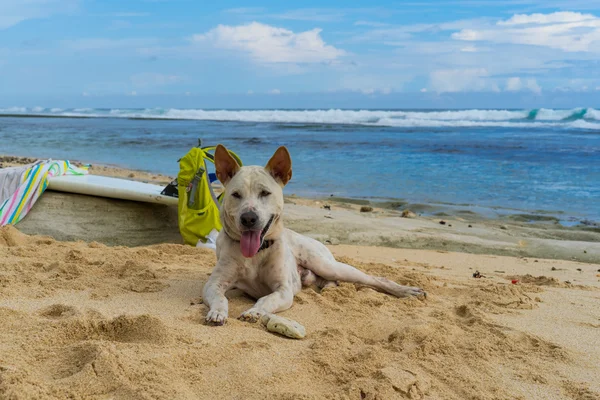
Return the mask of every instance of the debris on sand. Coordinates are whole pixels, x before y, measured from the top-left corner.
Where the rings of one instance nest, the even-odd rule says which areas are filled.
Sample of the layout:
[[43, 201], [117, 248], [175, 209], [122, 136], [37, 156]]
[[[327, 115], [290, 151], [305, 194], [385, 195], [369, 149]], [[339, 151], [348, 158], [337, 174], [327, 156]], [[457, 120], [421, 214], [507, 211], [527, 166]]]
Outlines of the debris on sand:
[[409, 210], [403, 210], [401, 216], [403, 218], [415, 218], [418, 216], [415, 213]]
[[268, 331], [277, 333], [290, 338], [297, 339], [301, 339], [306, 336], [306, 332], [304, 326], [295, 321], [282, 317], [272, 314], [266, 314], [261, 317], [261, 323], [266, 327]]

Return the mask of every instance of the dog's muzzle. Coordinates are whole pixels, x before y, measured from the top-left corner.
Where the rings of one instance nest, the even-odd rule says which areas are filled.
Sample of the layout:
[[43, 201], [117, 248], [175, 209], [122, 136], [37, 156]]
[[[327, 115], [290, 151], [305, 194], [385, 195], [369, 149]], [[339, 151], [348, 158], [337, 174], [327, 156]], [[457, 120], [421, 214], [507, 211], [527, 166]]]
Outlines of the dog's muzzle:
[[264, 238], [268, 232], [276, 216], [272, 215], [263, 229], [255, 229], [249, 228], [257, 225], [258, 217], [255, 221], [253, 215], [246, 215], [249, 214], [257, 215], [252, 212], [242, 214], [241, 218], [241, 222], [244, 227], [249, 227], [241, 232], [240, 244], [240, 248], [243, 256], [247, 258], [253, 257], [261, 248], [263, 244]]

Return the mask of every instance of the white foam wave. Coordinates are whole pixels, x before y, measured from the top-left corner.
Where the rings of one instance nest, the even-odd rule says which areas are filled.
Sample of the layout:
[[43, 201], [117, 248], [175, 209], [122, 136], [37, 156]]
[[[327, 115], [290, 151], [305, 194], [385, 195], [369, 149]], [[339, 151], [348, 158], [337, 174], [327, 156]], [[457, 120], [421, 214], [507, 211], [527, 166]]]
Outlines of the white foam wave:
[[570, 127], [579, 129], [583, 129], [600, 131], [600, 123], [588, 122], [590, 121], [582, 120], [576, 120], [568, 123], [567, 125]]
[[585, 118], [589, 119], [600, 120], [600, 110], [594, 109], [592, 108], [588, 108], [585, 114]]
[[27, 108], [23, 107], [7, 107], [9, 108], [4, 108], [0, 109], [0, 112], [3, 113], [7, 114], [12, 113], [25, 113], [27, 112]]
[[415, 111], [357, 110], [330, 109], [326, 110], [215, 110], [193, 109], [96, 109], [86, 108], [68, 109], [35, 107], [30, 109], [19, 107], [5, 109], [0, 109], [0, 113], [13, 113], [75, 117], [145, 118], [201, 120], [269, 123], [326, 124], [338, 124], [372, 126], [409, 127], [503, 127], [526, 128], [560, 127], [595, 130], [600, 128], [600, 124], [589, 120], [600, 120], [600, 111], [588, 108], [583, 120], [563, 121], [571, 116], [581, 115], [583, 109], [562, 110], [544, 109], [538, 110], [534, 120], [527, 119], [534, 114], [529, 110], [479, 110]]
[[459, 120], [482, 121], [500, 121], [526, 118], [529, 112], [524, 110], [519, 111], [501, 110], [479, 110], [474, 109], [470, 110], [448, 111], [407, 112], [403, 113], [406, 118], [417, 119], [444, 120]]
[[[224, 110], [202, 110], [170, 109], [160, 113], [155, 110], [145, 110], [144, 115], [154, 115], [166, 118], [230, 121], [265, 122], [296, 123], [325, 123], [348, 124], [363, 124], [376, 123], [383, 119], [407, 119], [451, 121], [461, 120], [482, 121], [497, 121], [517, 119], [523, 119], [528, 115], [528, 111], [484, 110], [436, 111], [387, 111], [365, 110], [342, 110], [338, 109], [293, 111], [287, 110], [242, 110], [238, 111]], [[138, 118], [143, 114], [136, 114]]]
[[536, 116], [536, 120], [542, 120], [557, 121], [562, 120], [568, 118], [574, 114], [582, 111], [582, 109], [561, 110], [549, 109], [541, 108], [538, 112]]
[[553, 122], [520, 122], [498, 121], [472, 121], [468, 120], [448, 121], [436, 121], [415, 119], [397, 120], [383, 119], [374, 125], [380, 126], [403, 127], [430, 127], [437, 128], [450, 127], [454, 128], [459, 127], [500, 127], [526, 129], [535, 128], [546, 128], [550, 127], [555, 128], [568, 128], [592, 130], [600, 130], [600, 123], [595, 123], [582, 120], [571, 121], [567, 123]]

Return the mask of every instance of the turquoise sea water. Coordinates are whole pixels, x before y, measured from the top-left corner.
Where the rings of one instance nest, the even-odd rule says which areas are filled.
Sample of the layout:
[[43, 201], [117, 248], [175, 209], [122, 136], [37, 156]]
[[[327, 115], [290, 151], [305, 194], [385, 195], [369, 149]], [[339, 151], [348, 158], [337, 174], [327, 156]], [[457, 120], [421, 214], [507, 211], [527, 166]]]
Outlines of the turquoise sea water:
[[291, 152], [294, 164], [294, 175], [285, 193], [307, 196], [337, 196], [384, 199], [402, 199], [412, 203], [446, 203], [457, 209], [474, 209], [489, 214], [508, 212], [549, 213], [566, 222], [600, 221], [600, 111], [591, 108], [565, 110], [253, 110], [109, 109], [56, 109], [15, 107], [0, 110], [0, 153], [27, 156], [74, 159], [109, 164], [175, 175], [178, 169], [177, 160], [202, 138], [205, 144], [223, 143], [238, 153], [246, 164], [264, 164], [279, 145], [286, 145]]

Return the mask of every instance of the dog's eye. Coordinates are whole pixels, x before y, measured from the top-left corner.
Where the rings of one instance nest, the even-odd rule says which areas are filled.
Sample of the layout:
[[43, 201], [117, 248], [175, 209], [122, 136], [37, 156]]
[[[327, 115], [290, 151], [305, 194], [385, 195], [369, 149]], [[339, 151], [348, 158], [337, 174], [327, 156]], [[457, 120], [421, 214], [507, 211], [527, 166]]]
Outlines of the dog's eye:
[[265, 190], [263, 190], [262, 192], [261, 190], [260, 197], [266, 197], [270, 195], [271, 193]]
[[242, 197], [240, 193], [238, 192], [234, 192], [233, 191], [232, 196], [237, 199], [241, 199]]

